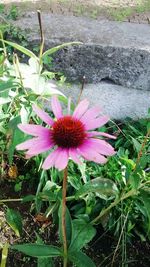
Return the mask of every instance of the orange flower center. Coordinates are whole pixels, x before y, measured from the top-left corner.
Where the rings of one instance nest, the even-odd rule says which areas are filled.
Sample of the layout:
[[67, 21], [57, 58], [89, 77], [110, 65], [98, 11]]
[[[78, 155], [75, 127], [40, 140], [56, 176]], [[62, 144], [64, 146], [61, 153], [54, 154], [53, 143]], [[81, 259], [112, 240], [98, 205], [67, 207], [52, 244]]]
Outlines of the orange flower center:
[[56, 121], [53, 125], [53, 131], [52, 138], [55, 144], [63, 148], [75, 148], [82, 144], [84, 140], [86, 137], [84, 126], [81, 121], [70, 116], [64, 116]]

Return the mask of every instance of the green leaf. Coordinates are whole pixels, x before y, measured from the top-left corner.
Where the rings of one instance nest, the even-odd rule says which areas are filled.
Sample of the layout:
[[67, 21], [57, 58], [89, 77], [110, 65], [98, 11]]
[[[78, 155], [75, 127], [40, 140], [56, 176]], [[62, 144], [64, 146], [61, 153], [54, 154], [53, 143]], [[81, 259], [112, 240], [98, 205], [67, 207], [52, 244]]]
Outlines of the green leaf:
[[61, 251], [58, 247], [48, 245], [38, 244], [34, 244], [31, 243], [27, 244], [15, 245], [11, 246], [11, 248], [19, 251], [29, 256], [36, 257], [53, 257], [62, 256], [62, 252]]
[[22, 232], [22, 220], [21, 216], [19, 212], [12, 209], [7, 209], [6, 216], [6, 220], [7, 222], [13, 230], [18, 237], [20, 237], [20, 236]]
[[43, 53], [42, 58], [48, 55], [50, 55], [67, 46], [74, 45], [78, 45], [83, 43], [80, 42], [68, 42], [70, 43], [65, 43], [57, 46], [50, 49], [49, 49]]
[[[66, 224], [66, 228], [67, 242], [68, 247], [71, 241], [72, 235], [72, 222], [70, 213], [67, 207], [66, 210], [66, 214], [65, 218]], [[59, 236], [62, 243], [63, 238], [62, 240], [62, 203], [59, 208], [59, 212], [58, 210], [59, 216]]]
[[96, 233], [96, 231], [94, 227], [91, 224], [87, 223], [83, 220], [80, 219], [76, 219], [72, 221], [73, 229], [72, 236], [72, 240], [69, 249], [69, 251], [77, 251], [84, 247], [86, 244], [92, 240]]
[[136, 165], [134, 161], [130, 159], [124, 157], [120, 157], [121, 160], [126, 163], [127, 167], [128, 166], [133, 170], [134, 169]]
[[8, 253], [9, 244], [7, 243], [5, 243], [5, 244], [2, 251], [1, 263], [0, 267], [6, 267], [6, 264]]
[[130, 176], [130, 181], [133, 188], [137, 190], [139, 186], [140, 182], [140, 178], [141, 178], [138, 172], [133, 172]]
[[16, 147], [16, 145], [20, 144], [21, 143], [25, 140], [24, 133], [23, 133], [19, 130], [17, 126], [21, 121], [21, 120], [20, 116], [18, 116], [16, 117], [9, 122], [9, 127], [11, 131], [12, 135], [11, 142], [8, 148], [8, 153], [9, 163], [12, 164], [12, 162], [14, 151]]
[[18, 45], [18, 44], [13, 42], [0, 39], [0, 41], [2, 41], [18, 50], [30, 57], [32, 58], [36, 58], [34, 59], [38, 60], [37, 56], [31, 51], [24, 47], [20, 45]]
[[54, 267], [54, 266], [53, 262], [51, 258], [46, 258], [42, 257], [44, 258], [38, 258], [37, 267]]
[[3, 105], [11, 102], [11, 98], [9, 97], [0, 97], [0, 105]]
[[22, 201], [23, 203], [28, 202], [34, 201], [33, 200], [37, 197], [34, 195], [28, 195], [26, 196], [22, 199]]
[[112, 180], [104, 178], [99, 177], [90, 181], [85, 184], [79, 189], [75, 195], [76, 198], [86, 195], [89, 193], [94, 192], [105, 195], [116, 195], [118, 193], [118, 189], [116, 185]]
[[[48, 267], [46, 266], [50, 267], [54, 267], [52, 258], [48, 257], [49, 258], [42, 257], [44, 258], [40, 257], [37, 259], [37, 267]], [[37, 236], [37, 244], [42, 245], [45, 243], [43, 241], [38, 234], [36, 234]]]
[[132, 139], [133, 144], [138, 154], [139, 150], [140, 152], [141, 146], [141, 145], [135, 138], [131, 137]]
[[74, 251], [73, 253], [69, 255], [70, 262], [71, 260], [76, 266], [77, 267], [96, 267], [95, 263], [85, 254], [83, 252], [79, 251], [78, 252]]
[[14, 88], [17, 86], [17, 83], [13, 83], [15, 82], [11, 80], [6, 81], [2, 80], [0, 80], [0, 93], [5, 91], [6, 90]]
[[145, 190], [140, 190], [140, 194], [142, 199], [142, 203], [143, 202], [146, 209], [147, 214], [149, 222], [149, 227], [148, 231], [150, 231], [150, 192]]
[[147, 130], [149, 133], [150, 129], [150, 122], [148, 122], [147, 126]]

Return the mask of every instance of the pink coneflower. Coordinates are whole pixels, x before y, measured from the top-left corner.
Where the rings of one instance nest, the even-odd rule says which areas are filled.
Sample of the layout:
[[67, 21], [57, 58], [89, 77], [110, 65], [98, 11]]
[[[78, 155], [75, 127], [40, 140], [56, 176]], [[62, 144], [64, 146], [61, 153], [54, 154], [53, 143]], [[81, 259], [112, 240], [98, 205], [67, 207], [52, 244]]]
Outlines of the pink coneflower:
[[93, 162], [104, 164], [107, 160], [105, 156], [109, 156], [115, 154], [113, 147], [104, 140], [100, 139], [102, 136], [110, 138], [115, 138], [108, 134], [102, 132], [92, 131], [93, 129], [98, 128], [107, 123], [109, 119], [108, 116], [99, 116], [101, 110], [97, 107], [93, 107], [88, 110], [89, 102], [86, 100], [84, 100], [79, 103], [75, 109], [72, 115], [63, 115], [62, 110], [60, 103], [57, 98], [54, 96], [51, 103], [53, 112], [57, 120], [54, 120], [44, 111], [37, 107], [38, 106], [33, 105], [33, 110], [49, 127], [45, 127], [40, 125], [28, 124], [18, 124], [19, 129], [28, 134], [33, 136], [33, 138], [22, 143], [16, 146], [18, 150], [27, 150], [26, 154], [27, 158], [35, 156], [41, 153], [46, 151], [51, 150], [50, 153], [45, 160], [42, 166], [43, 169], [48, 169], [53, 166], [61, 170], [67, 166], [69, 158], [78, 164], [81, 164], [80, 156], [89, 161], [95, 161]]

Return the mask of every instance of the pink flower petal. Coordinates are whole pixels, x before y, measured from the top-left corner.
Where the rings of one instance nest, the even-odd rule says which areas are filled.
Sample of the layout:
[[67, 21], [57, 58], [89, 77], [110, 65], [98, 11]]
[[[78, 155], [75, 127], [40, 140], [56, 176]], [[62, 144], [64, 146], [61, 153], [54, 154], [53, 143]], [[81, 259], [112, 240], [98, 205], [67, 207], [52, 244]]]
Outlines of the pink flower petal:
[[42, 168], [46, 170], [49, 169], [55, 165], [55, 160], [59, 154], [59, 152], [57, 148], [55, 151], [54, 149], [54, 151], [50, 153], [51, 154], [47, 156], [42, 166]]
[[75, 110], [73, 114], [73, 117], [77, 119], [80, 119], [83, 114], [85, 113], [88, 108], [89, 104], [89, 103], [86, 99], [82, 101], [77, 105], [77, 108], [76, 106]]
[[26, 141], [16, 146], [16, 149], [19, 150], [25, 150], [31, 148], [29, 147], [33, 147], [33, 146], [38, 144], [38, 142], [39, 138], [33, 138], [31, 139]]
[[85, 146], [86, 147], [82, 146], [81, 147], [77, 149], [82, 156], [87, 160], [97, 162], [95, 163], [99, 163], [103, 164], [107, 162], [107, 159], [103, 156], [101, 155], [97, 152], [92, 149]]
[[80, 120], [84, 123], [88, 121], [86, 120], [92, 120], [96, 118], [99, 114], [101, 110], [99, 107], [95, 107], [91, 108], [85, 112], [85, 113], [81, 118]]
[[20, 124], [19, 123], [18, 128], [25, 133], [29, 134], [30, 135], [39, 137], [46, 138], [51, 135], [51, 130], [43, 127], [43, 126], [31, 124]]
[[52, 109], [54, 114], [57, 119], [61, 118], [63, 116], [62, 111], [62, 109], [60, 103], [55, 95], [54, 97], [53, 95], [51, 102]]
[[82, 164], [82, 163], [79, 159], [79, 154], [77, 153], [77, 149], [75, 148], [70, 148], [69, 151], [69, 155], [73, 161], [77, 163], [78, 164]]
[[89, 148], [90, 149], [92, 149], [100, 154], [108, 156], [111, 156], [115, 154], [114, 148], [108, 143], [106, 141], [98, 139], [90, 138], [92, 139], [90, 139], [86, 141], [85, 142], [83, 145], [84, 148], [85, 146]]
[[68, 149], [64, 149], [59, 148], [57, 149], [57, 153], [58, 153], [56, 158], [55, 161], [55, 167], [60, 170], [61, 170], [65, 169], [68, 163], [69, 156], [68, 153]]
[[27, 155], [33, 155], [35, 156], [41, 153], [45, 152], [49, 150], [53, 147], [54, 147], [54, 144], [52, 142], [48, 142], [43, 140], [44, 141], [37, 142], [37, 146], [33, 147], [32, 147], [27, 151]]
[[109, 117], [107, 116], [102, 116], [100, 117], [92, 120], [88, 120], [84, 123], [86, 131], [87, 130], [91, 130], [95, 128], [98, 128], [102, 126], [108, 122], [109, 121]]
[[52, 118], [44, 111], [40, 109], [40, 108], [35, 105], [32, 106], [32, 107], [34, 111], [38, 116], [40, 118], [46, 123], [47, 123], [47, 124], [52, 126], [54, 122]]
[[107, 137], [112, 139], [116, 139], [116, 136], [111, 135], [103, 132], [93, 131], [89, 132], [88, 132], [87, 136], [89, 137], [102, 136]]

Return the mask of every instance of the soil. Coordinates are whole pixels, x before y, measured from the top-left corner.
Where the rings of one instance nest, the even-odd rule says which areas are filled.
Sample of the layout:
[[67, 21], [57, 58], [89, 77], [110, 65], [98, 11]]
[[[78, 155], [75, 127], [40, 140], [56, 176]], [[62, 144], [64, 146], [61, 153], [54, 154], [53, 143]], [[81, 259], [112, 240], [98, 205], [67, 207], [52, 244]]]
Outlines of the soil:
[[[149, 0], [42, 0], [44, 1], [36, 0], [1, 0], [1, 3], [4, 3], [9, 9], [12, 4], [16, 5], [19, 9], [19, 16], [28, 11], [35, 11], [39, 9], [44, 12], [48, 13], [59, 14], [67, 15], [82, 16], [91, 17], [89, 18], [100, 20], [106, 19], [107, 20], [113, 20], [126, 21], [140, 23], [150, 23], [150, 5]], [[32, 1], [32, 6], [31, 4]]]

